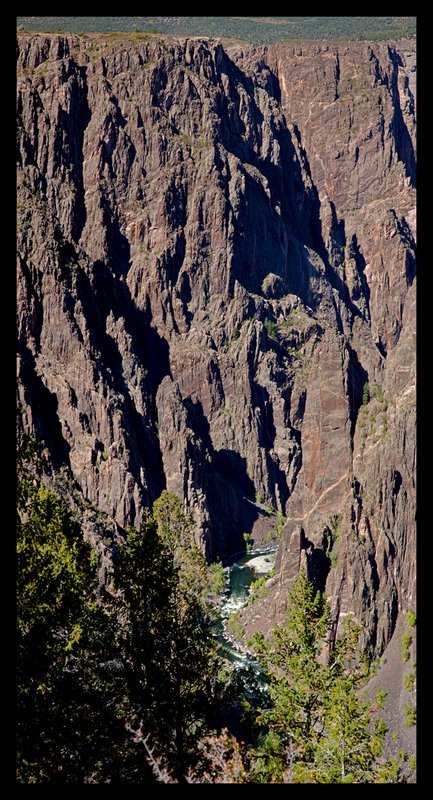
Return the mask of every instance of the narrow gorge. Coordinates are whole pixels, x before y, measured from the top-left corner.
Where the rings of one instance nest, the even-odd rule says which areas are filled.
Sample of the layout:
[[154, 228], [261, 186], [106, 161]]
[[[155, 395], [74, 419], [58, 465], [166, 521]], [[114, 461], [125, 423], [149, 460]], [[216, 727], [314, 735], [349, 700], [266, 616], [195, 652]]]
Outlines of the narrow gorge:
[[289, 588], [304, 562], [311, 580], [331, 601], [334, 637], [350, 612], [363, 627], [363, 643], [372, 657], [382, 655], [407, 611], [415, 606], [415, 295], [416, 183], [415, 42], [300, 42], [257, 47], [208, 39], [148, 35], [18, 34], [18, 263], [18, 427], [46, 442], [52, 463], [73, 495], [83, 500], [87, 536], [99, 554], [102, 576], [109, 567], [111, 547], [130, 525], [140, 527], [145, 511], [165, 487], [179, 496], [195, 521], [195, 534], [209, 560], [228, 560], [245, 547], [245, 533], [258, 548], [278, 542], [276, 569], [266, 596], [240, 611], [245, 635], [283, 620]]

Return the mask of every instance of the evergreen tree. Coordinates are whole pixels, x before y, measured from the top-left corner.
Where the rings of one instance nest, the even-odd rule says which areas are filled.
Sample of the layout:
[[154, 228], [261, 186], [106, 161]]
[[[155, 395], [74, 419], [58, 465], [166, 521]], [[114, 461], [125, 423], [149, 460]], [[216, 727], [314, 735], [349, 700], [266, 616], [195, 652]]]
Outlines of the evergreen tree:
[[375, 782], [380, 772], [380, 758], [384, 745], [384, 736], [387, 729], [382, 720], [376, 720], [375, 727], [371, 726], [374, 706], [372, 701], [363, 699], [361, 688], [367, 676], [363, 660], [356, 657], [360, 628], [347, 619], [342, 637], [336, 642], [335, 649], [331, 652], [327, 665], [328, 676], [327, 689], [321, 700], [323, 710], [321, 734], [309, 761], [297, 762], [294, 768], [295, 782], [330, 783]]
[[[260, 769], [261, 781], [265, 782], [270, 778], [280, 782], [287, 767], [282, 754], [295, 751], [298, 759], [309, 761], [316, 747], [323, 723], [323, 699], [329, 678], [326, 665], [318, 657], [328, 630], [329, 608], [322, 595], [315, 592], [303, 569], [294, 584], [289, 596], [286, 626], [276, 626], [268, 643], [261, 634], [254, 634], [253, 642], [259, 658], [265, 669], [272, 706], [259, 714], [258, 723], [270, 729], [270, 735], [264, 738], [257, 754]], [[276, 763], [280, 764], [279, 772], [275, 775]], [[269, 763], [269, 770], [264, 766]]]
[[18, 780], [22, 783], [98, 782], [111, 779], [121, 768], [126, 746], [124, 725], [118, 717], [118, 700], [124, 691], [121, 663], [117, 660], [111, 621], [96, 600], [96, 567], [94, 554], [84, 542], [80, 527], [57, 494], [42, 483], [43, 464], [36, 444], [29, 443], [18, 458], [17, 583], [18, 628], [17, 645], [17, 708]]
[[[226, 730], [220, 737], [209, 736], [208, 720], [219, 692], [219, 660], [212, 630], [214, 619], [212, 575], [194, 538], [192, 524], [175, 496], [165, 491], [145, 518], [141, 531], [130, 531], [113, 576], [117, 597], [109, 599], [97, 582], [95, 553], [84, 542], [80, 525], [55, 491], [42, 482], [43, 464], [37, 447], [30, 443], [18, 459], [18, 596], [18, 781], [22, 783], [138, 783], [149, 779], [166, 782], [396, 783], [408, 781], [405, 758], [385, 761], [382, 757], [386, 725], [375, 717], [382, 698], [366, 701], [361, 692], [366, 675], [357, 651], [359, 629], [349, 622], [331, 654], [326, 650], [330, 608], [322, 595], [315, 592], [302, 569], [289, 594], [286, 624], [275, 628], [270, 642], [257, 633], [253, 640], [269, 686], [269, 705], [256, 716], [261, 732], [258, 746], [246, 753]], [[147, 731], [164, 768], [149, 750]]]
[[123, 638], [123, 645], [128, 667], [130, 699], [135, 723], [147, 726], [153, 742], [176, 777], [182, 779], [194, 757], [194, 748], [212, 705], [217, 686], [218, 661], [212, 627], [215, 615], [211, 601], [210, 575], [203, 555], [193, 538], [192, 524], [182, 511], [180, 500], [168, 492], [163, 492], [160, 499], [154, 503], [152, 515], [148, 515], [140, 532], [131, 531], [116, 572], [116, 584], [121, 593], [126, 615]]
[[272, 706], [261, 712], [257, 721], [267, 729], [256, 749], [251, 752], [251, 781], [258, 782], [320, 783], [363, 783], [406, 782], [400, 762], [382, 759], [386, 726], [380, 718], [373, 719], [381, 704], [378, 697], [375, 702], [363, 698], [361, 690], [366, 674], [357, 647], [360, 629], [348, 620], [343, 634], [327, 659], [325, 646], [329, 617], [329, 607], [322, 595], [316, 594], [302, 569], [289, 594], [286, 625], [275, 629], [269, 643], [259, 634], [254, 637], [255, 646], [266, 672]]
[[363, 387], [362, 400], [362, 405], [365, 405], [369, 403], [370, 399], [370, 389], [369, 384], [370, 383], [366, 382]]

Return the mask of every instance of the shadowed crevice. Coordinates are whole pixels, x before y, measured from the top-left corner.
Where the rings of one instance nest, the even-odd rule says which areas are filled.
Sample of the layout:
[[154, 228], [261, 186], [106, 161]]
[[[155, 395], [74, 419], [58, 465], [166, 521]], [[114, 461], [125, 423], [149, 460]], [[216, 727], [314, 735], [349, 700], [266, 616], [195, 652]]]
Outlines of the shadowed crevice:
[[64, 465], [70, 468], [70, 446], [64, 437], [61, 424], [58, 415], [58, 401], [55, 393], [51, 392], [43, 381], [42, 377], [38, 374], [34, 357], [30, 350], [24, 344], [19, 344], [18, 352], [21, 357], [20, 368], [18, 379], [24, 389], [24, 398], [27, 405], [31, 408], [31, 412], [35, 435], [38, 440], [45, 443], [52, 457], [53, 466], [57, 469]]
[[395, 148], [398, 159], [403, 163], [407, 175], [410, 179], [412, 187], [416, 189], [416, 158], [412, 140], [406, 125], [402, 111], [400, 101], [400, 96], [398, 86], [398, 77], [399, 67], [403, 67], [403, 63], [401, 57], [393, 47], [388, 47], [388, 51], [389, 57], [394, 67], [391, 78], [391, 89], [393, 101], [393, 112], [392, 127], [394, 135]]

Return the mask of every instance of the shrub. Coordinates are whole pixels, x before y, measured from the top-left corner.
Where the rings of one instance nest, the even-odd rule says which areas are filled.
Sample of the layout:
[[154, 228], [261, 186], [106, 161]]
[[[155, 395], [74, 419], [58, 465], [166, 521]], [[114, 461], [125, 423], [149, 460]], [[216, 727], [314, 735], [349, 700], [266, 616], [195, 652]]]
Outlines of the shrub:
[[412, 670], [405, 675], [404, 680], [404, 689], [409, 692], [413, 692], [415, 683], [415, 674]]
[[278, 327], [276, 322], [274, 322], [268, 318], [264, 319], [264, 324], [268, 337], [272, 339], [276, 340], [276, 336], [278, 331]]
[[337, 513], [331, 517], [329, 525], [330, 526], [331, 536], [332, 541], [338, 541], [340, 533], [340, 527], [342, 519], [342, 513]]
[[404, 724], [406, 728], [410, 728], [416, 724], [416, 710], [414, 706], [410, 705], [404, 705]]
[[264, 279], [261, 285], [261, 288], [262, 292], [265, 292], [270, 280], [270, 276], [268, 274]]
[[377, 385], [375, 388], [375, 395], [377, 399], [380, 403], [383, 403], [384, 398], [383, 397], [383, 393], [382, 389], [380, 385]]
[[402, 647], [402, 657], [403, 663], [406, 663], [409, 659], [410, 656], [409, 649], [412, 642], [412, 638], [410, 634], [405, 633], [401, 635]]
[[377, 656], [370, 662], [369, 667], [369, 676], [373, 676], [377, 674], [378, 669], [386, 663], [386, 658], [383, 656]]
[[369, 384], [367, 381], [364, 385], [363, 389], [362, 398], [362, 405], [366, 405], [370, 400], [370, 389]]
[[387, 692], [385, 689], [381, 688], [377, 690], [376, 697], [376, 703], [377, 707], [382, 709], [386, 698], [387, 696]]
[[243, 533], [243, 538], [245, 543], [246, 551], [249, 552], [252, 548], [253, 545], [250, 534], [248, 533]]
[[267, 579], [265, 576], [261, 576], [257, 580], [252, 582], [250, 586], [250, 594], [249, 596], [248, 605], [252, 605], [254, 603], [258, 600], [264, 598], [268, 594], [268, 590], [264, 587]]
[[241, 639], [244, 635], [244, 630], [242, 625], [237, 618], [235, 611], [230, 617], [227, 623], [227, 632], [232, 636], [237, 639]]
[[271, 529], [266, 532], [265, 536], [266, 540], [272, 543], [279, 541], [282, 537], [283, 525], [277, 525], [275, 529]]
[[406, 618], [408, 623], [410, 627], [415, 627], [416, 625], [416, 616], [414, 612], [410, 611], [409, 610], [406, 614]]
[[211, 575], [211, 586], [212, 592], [218, 595], [222, 594], [224, 591], [226, 586], [226, 582], [223, 565], [221, 561], [218, 561], [211, 564], [209, 568]]

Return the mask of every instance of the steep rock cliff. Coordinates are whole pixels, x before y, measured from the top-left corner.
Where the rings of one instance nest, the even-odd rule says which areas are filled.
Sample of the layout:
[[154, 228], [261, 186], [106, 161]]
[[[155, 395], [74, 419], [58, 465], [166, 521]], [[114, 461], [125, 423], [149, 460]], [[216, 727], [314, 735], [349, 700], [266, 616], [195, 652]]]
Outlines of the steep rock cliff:
[[275, 525], [268, 507], [287, 516], [278, 554], [278, 572], [267, 598], [248, 612], [244, 624], [266, 627], [283, 612], [288, 586], [304, 557], [313, 580], [332, 598], [335, 628], [349, 610], [364, 624], [365, 644], [380, 651], [392, 636], [398, 613], [414, 603], [414, 413], [415, 169], [414, 54], [412, 42], [392, 45], [302, 43], [264, 48], [228, 47], [212, 40], [125, 36], [20, 35], [18, 49], [18, 381], [20, 426], [46, 440], [55, 464], [64, 468], [83, 497], [120, 526], [139, 525], [144, 510], [165, 486], [181, 495], [197, 523], [197, 534], [211, 558], [240, 550], [245, 530], [259, 542]]
[[[284, 611], [287, 587], [305, 556], [311, 575], [332, 601], [335, 632], [341, 619], [352, 610], [364, 626], [364, 642], [380, 653], [393, 634], [398, 612], [415, 605], [415, 233], [415, 53], [412, 45], [403, 42], [395, 45], [305, 43], [271, 47], [266, 56], [281, 89], [281, 105], [319, 194], [321, 239], [318, 250], [323, 259], [337, 308], [337, 326], [322, 341], [310, 363], [300, 434], [302, 465], [286, 506], [287, 522], [279, 552], [279, 579], [271, 582], [269, 598], [255, 609], [253, 626]], [[253, 69], [254, 58], [247, 54], [245, 59]], [[244, 620], [248, 629], [251, 623], [246, 612]]]

